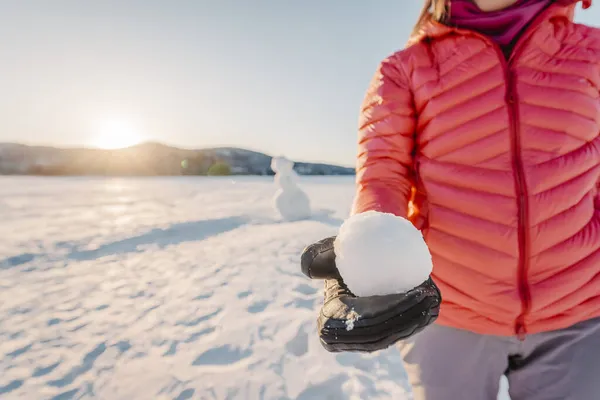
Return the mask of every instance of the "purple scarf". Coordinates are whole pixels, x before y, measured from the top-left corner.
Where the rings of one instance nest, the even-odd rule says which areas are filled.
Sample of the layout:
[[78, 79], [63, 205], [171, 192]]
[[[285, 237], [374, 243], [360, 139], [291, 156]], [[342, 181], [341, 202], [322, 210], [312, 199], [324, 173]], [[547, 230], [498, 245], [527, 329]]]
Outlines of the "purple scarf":
[[501, 10], [489, 12], [484, 12], [471, 0], [451, 0], [449, 24], [461, 28], [472, 30], [488, 36], [505, 49], [510, 47], [516, 38], [535, 17], [554, 1], [551, 0], [519, 0], [513, 5], [507, 8]]

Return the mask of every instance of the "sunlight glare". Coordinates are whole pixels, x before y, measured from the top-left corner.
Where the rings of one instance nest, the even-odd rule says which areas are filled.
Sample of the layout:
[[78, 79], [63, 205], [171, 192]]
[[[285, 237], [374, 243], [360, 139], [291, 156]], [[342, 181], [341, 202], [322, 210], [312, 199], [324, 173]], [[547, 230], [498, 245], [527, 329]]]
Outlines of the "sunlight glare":
[[92, 143], [94, 147], [105, 149], [116, 149], [129, 147], [140, 143], [142, 139], [131, 124], [125, 121], [119, 120], [108, 120], [110, 121], [105, 121], [99, 126], [98, 135]]

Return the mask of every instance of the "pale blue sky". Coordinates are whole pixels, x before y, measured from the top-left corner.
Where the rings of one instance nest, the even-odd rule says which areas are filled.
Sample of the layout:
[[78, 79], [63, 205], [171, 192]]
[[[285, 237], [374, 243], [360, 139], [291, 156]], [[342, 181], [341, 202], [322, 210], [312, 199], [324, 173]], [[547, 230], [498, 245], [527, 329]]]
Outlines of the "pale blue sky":
[[[131, 132], [144, 140], [155, 140], [178, 146], [196, 148], [225, 145], [244, 147], [301, 160], [325, 161], [350, 165], [354, 164], [357, 112], [366, 87], [379, 61], [390, 53], [403, 47], [422, 3], [417, 0], [212, 0], [51, 0], [0, 0], [0, 142], [10, 141], [67, 146], [100, 144], [102, 135], [112, 133], [124, 138]], [[600, 24], [600, 5], [579, 14], [578, 21]]]

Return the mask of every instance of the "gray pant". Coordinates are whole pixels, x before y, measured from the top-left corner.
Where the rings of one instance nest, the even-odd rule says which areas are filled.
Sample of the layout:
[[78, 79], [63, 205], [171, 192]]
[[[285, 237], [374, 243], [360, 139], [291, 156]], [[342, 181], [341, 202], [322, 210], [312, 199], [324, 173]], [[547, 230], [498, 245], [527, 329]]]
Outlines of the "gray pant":
[[437, 325], [428, 326], [424, 331], [399, 345], [409, 380], [413, 388], [414, 400], [497, 400], [500, 378], [504, 375], [508, 378], [511, 400], [600, 400], [600, 318], [595, 318], [562, 330], [530, 335], [523, 342], [514, 337], [487, 336]]

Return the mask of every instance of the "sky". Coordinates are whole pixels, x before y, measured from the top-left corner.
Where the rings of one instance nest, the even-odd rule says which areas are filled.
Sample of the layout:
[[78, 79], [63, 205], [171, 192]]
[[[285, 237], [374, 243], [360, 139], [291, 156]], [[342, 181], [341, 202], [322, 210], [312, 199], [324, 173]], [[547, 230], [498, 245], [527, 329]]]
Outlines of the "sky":
[[[66, 0], [0, 0], [0, 141], [42, 145], [116, 147], [143, 141], [156, 141], [184, 148], [235, 146], [306, 161], [321, 161], [347, 165], [354, 165], [358, 111], [369, 82], [379, 62], [404, 46], [420, 9], [421, 1], [415, 0], [251, 0], [110, 0], [96, 1]], [[595, 5], [592, 9], [578, 13], [577, 21], [600, 25], [600, 6]]]

